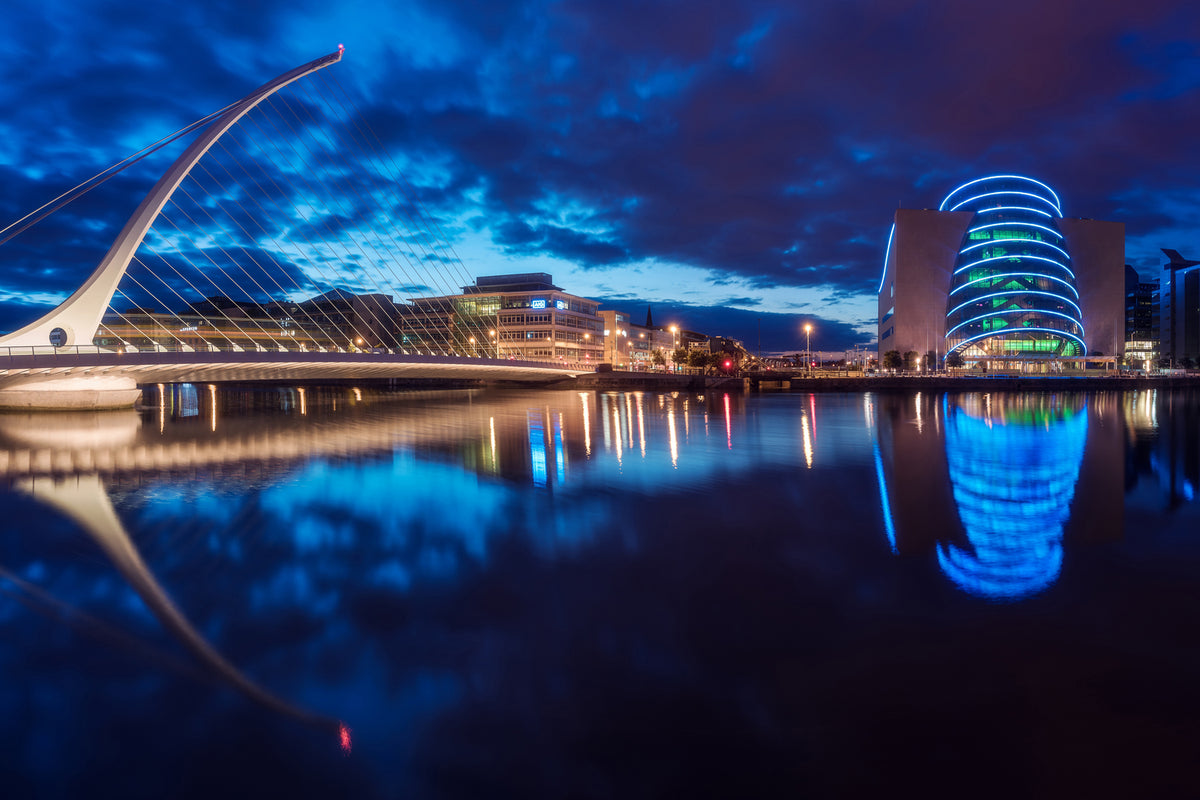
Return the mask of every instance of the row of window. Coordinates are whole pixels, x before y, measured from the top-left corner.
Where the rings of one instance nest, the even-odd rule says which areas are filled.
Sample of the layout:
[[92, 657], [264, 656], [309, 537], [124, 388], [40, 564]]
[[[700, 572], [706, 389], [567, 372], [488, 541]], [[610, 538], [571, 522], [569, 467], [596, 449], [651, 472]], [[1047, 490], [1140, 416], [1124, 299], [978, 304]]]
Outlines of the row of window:
[[990, 229], [974, 230], [968, 233], [968, 240], [985, 240], [1034, 239], [1038, 241], [1044, 241], [1042, 234], [1036, 231], [1014, 228], [1010, 229], [998, 228], [988, 228]]
[[[599, 307], [596, 303], [574, 299], [561, 299], [546, 295], [539, 296], [513, 297], [504, 298], [501, 304], [503, 309], [552, 309], [560, 311], [570, 311], [595, 317]], [[492, 314], [496, 313], [499, 309], [493, 306]], [[487, 307], [483, 304], [479, 304], [481, 308]]]
[[538, 314], [504, 314], [498, 317], [501, 326], [518, 326], [548, 324], [554, 324], [560, 327], [579, 328], [592, 332], [598, 333], [602, 330], [602, 326], [597, 320], [561, 313], [542, 313]]

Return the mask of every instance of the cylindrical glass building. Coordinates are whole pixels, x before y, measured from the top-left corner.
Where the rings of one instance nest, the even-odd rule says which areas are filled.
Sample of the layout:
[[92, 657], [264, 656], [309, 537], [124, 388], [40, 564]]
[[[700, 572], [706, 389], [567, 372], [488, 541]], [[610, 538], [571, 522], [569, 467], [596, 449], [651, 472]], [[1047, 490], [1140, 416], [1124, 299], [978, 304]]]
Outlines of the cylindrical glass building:
[[957, 255], [947, 304], [945, 353], [958, 352], [965, 360], [975, 362], [992, 360], [1021, 361], [1084, 356], [1086, 351], [1078, 291], [1067, 244], [1055, 221], [1062, 216], [1058, 197], [1047, 185], [1030, 178], [1012, 175], [997, 175], [970, 181], [950, 192], [938, 210], [975, 212]]

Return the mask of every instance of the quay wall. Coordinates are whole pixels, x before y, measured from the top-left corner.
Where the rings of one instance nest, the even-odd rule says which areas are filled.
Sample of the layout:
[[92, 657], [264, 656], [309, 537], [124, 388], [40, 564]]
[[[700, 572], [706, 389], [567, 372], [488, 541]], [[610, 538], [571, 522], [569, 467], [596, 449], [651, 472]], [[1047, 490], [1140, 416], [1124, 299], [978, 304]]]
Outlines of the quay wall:
[[807, 377], [769, 376], [712, 376], [613, 371], [604, 373], [587, 373], [570, 380], [553, 384], [556, 389], [568, 386], [592, 390], [697, 391], [716, 389], [773, 392], [849, 392], [976, 391], [1100, 391], [1146, 389], [1200, 388], [1200, 374], [1153, 376], [1029, 376], [935, 375], [859, 376], [835, 375]]

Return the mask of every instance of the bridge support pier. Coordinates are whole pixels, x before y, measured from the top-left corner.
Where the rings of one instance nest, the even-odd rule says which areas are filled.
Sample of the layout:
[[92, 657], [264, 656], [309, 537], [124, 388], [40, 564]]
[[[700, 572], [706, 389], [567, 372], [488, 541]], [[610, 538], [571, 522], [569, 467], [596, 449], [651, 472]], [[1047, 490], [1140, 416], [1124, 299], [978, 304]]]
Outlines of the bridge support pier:
[[61, 377], [33, 376], [20, 378], [0, 385], [0, 410], [74, 410], [131, 408], [142, 394], [133, 378], [116, 375], [86, 375]]

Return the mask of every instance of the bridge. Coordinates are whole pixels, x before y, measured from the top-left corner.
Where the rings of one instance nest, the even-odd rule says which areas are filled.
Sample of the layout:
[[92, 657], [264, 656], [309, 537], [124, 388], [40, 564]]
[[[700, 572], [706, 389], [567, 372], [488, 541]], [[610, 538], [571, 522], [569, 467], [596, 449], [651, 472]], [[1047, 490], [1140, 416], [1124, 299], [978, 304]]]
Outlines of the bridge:
[[[553, 382], [591, 370], [575, 350], [546, 362], [502, 357], [499, 306], [461, 298], [470, 279], [442, 230], [442, 224], [360, 116], [346, 107], [347, 90], [322, 76], [345, 54], [339, 50], [291, 70], [160, 142], [202, 131], [153, 185], [88, 279], [53, 311], [0, 339], [0, 408], [115, 408], [132, 406], [140, 395], [139, 385], [154, 383], [389, 378]], [[0, 244], [157, 149], [158, 142], [0, 231]], [[393, 303], [392, 296], [407, 294], [411, 303]], [[310, 85], [321, 77], [324, 94]], [[315, 112], [325, 104], [332, 114]]]

